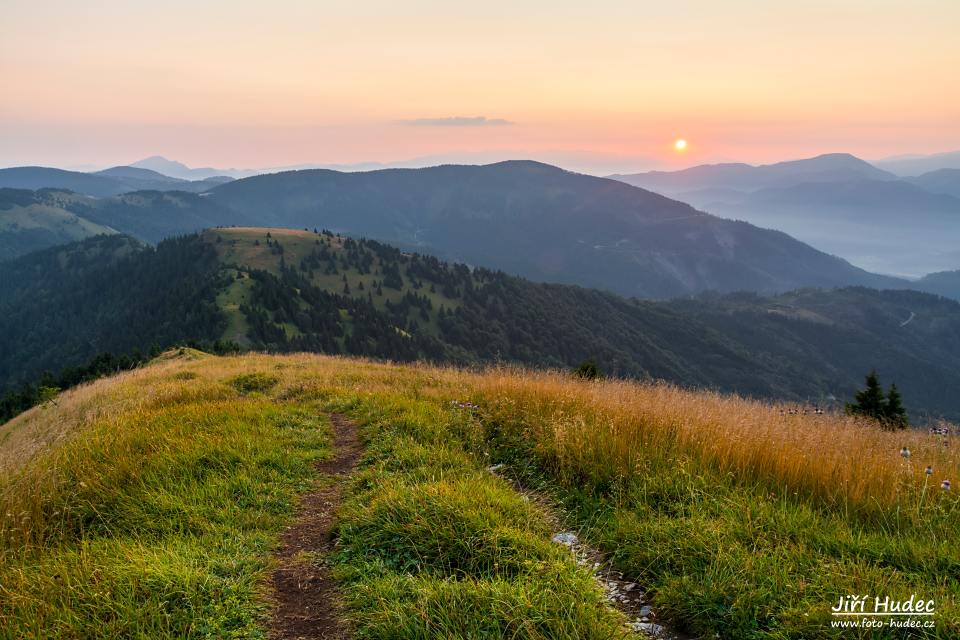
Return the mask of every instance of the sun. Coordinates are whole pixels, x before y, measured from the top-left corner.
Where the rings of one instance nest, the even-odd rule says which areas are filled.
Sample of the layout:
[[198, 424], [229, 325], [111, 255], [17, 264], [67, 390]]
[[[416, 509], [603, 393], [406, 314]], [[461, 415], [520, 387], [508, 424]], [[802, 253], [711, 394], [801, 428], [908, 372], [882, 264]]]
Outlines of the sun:
[[673, 146], [674, 146], [675, 151], [680, 152], [684, 152], [687, 148], [688, 144], [685, 139], [680, 138], [675, 141]]

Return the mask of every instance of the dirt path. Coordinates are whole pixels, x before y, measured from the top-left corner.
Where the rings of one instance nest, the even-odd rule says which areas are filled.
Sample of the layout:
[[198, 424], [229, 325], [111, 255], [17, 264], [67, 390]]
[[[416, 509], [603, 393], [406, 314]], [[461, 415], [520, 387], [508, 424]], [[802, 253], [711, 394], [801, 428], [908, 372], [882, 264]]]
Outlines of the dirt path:
[[343, 640], [350, 637], [349, 629], [340, 616], [340, 601], [336, 586], [326, 567], [304, 554], [318, 553], [322, 556], [332, 550], [331, 531], [335, 514], [341, 502], [345, 481], [357, 465], [362, 451], [356, 424], [343, 416], [334, 414], [331, 418], [334, 434], [334, 457], [316, 465], [316, 469], [321, 475], [334, 477], [317, 489], [303, 496], [299, 508], [296, 522], [282, 534], [278, 565], [272, 576], [275, 603], [270, 635], [274, 640]]

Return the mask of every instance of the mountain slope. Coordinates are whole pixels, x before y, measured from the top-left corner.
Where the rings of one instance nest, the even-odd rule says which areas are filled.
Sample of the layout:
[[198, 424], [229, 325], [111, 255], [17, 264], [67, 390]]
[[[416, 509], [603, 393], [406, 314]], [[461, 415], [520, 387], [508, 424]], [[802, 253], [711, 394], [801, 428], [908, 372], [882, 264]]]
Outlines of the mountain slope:
[[904, 178], [905, 181], [915, 185], [933, 193], [944, 194], [960, 198], [960, 168], [956, 169], [948, 169], [950, 168], [932, 171], [915, 177]]
[[128, 190], [122, 183], [112, 178], [104, 176], [44, 167], [16, 167], [0, 169], [0, 188], [8, 188], [37, 190], [46, 188], [68, 190], [98, 197], [106, 197], [118, 194]]
[[195, 192], [203, 192], [232, 179], [215, 175], [192, 181], [170, 177], [154, 171], [134, 167], [120, 166], [92, 173], [86, 173], [43, 167], [19, 167], [0, 169], [0, 188], [11, 188], [37, 190], [46, 189], [67, 190], [86, 195], [103, 198], [140, 190], [173, 190]]
[[101, 352], [126, 353], [191, 338], [200, 340], [217, 338], [224, 329], [223, 319], [214, 299], [222, 285], [215, 252], [189, 240], [170, 240], [154, 250], [126, 236], [97, 236], [76, 244], [47, 249], [0, 265], [0, 389], [8, 390], [21, 380], [35, 380], [42, 372], [80, 365]]
[[917, 176], [942, 169], [960, 169], [960, 151], [942, 153], [926, 155], [918, 155], [898, 156], [875, 161], [876, 166], [902, 176]]
[[247, 223], [247, 217], [224, 207], [205, 196], [181, 191], [137, 191], [119, 195], [111, 198], [97, 199], [67, 194], [57, 195], [69, 210], [94, 223], [107, 226], [147, 242], [155, 243], [167, 238], [195, 232], [206, 228]]
[[571, 173], [535, 162], [516, 161], [484, 166], [445, 166], [416, 170], [387, 170], [362, 173], [343, 173], [321, 170], [290, 172], [252, 177], [215, 188], [210, 197], [223, 205], [247, 215], [257, 225], [297, 227], [322, 226], [360, 236], [366, 236], [458, 261], [498, 268], [536, 280], [578, 284], [644, 297], [667, 297], [710, 289], [720, 290], [782, 291], [801, 286], [830, 286], [846, 284], [889, 285], [895, 282], [870, 274], [778, 233], [706, 215], [684, 204], [616, 181]]
[[784, 186], [805, 182], [833, 182], [853, 180], [893, 180], [897, 177], [849, 154], [835, 153], [822, 155], [811, 158], [756, 166], [740, 163], [702, 165], [679, 171], [654, 171], [636, 174], [614, 175], [610, 177], [629, 184], [669, 195], [700, 189], [721, 188], [748, 191], [769, 187]]
[[[856, 383], [866, 370], [875, 369], [888, 378], [893, 376], [898, 386], [913, 398], [924, 397], [923, 404], [935, 413], [954, 402], [951, 398], [960, 381], [957, 369], [960, 364], [960, 306], [956, 302], [913, 291], [875, 291], [858, 287], [832, 291], [807, 290], [766, 298], [749, 295], [735, 295], [669, 303], [672, 309], [709, 326], [741, 345], [751, 353], [775, 355], [810, 377], [822, 381], [824, 387], [842, 390], [841, 379]], [[853, 386], [849, 386], [839, 397], [849, 397]], [[936, 354], [930, 348], [935, 344]]]
[[68, 243], [101, 234], [111, 234], [116, 232], [112, 228], [94, 223], [49, 202], [33, 191], [9, 189], [0, 189], [0, 262], [55, 245]]
[[169, 160], [161, 156], [152, 156], [130, 164], [130, 167], [142, 169], [162, 174], [169, 177], [188, 181], [200, 181], [212, 178], [234, 177], [252, 175], [254, 171], [239, 171], [232, 169], [218, 169], [206, 167], [200, 168], [192, 168], [180, 162]]
[[900, 180], [894, 175], [847, 154], [833, 154], [805, 160], [759, 166], [737, 165], [707, 165], [676, 172], [654, 172], [615, 177], [631, 184], [651, 189], [717, 215], [746, 221], [762, 227], [776, 229], [870, 271], [912, 277], [935, 271], [954, 269], [960, 264], [955, 238], [960, 236], [960, 199], [952, 196], [960, 194], [960, 181], [951, 170]]
[[658, 378], [693, 387], [710, 387], [759, 397], [817, 401], [851, 396], [865, 372], [874, 367], [902, 387], [914, 416], [930, 413], [960, 416], [960, 402], [943, 391], [960, 385], [960, 304], [924, 294], [853, 289], [773, 298], [732, 296], [668, 303], [632, 302], [608, 293], [568, 286], [538, 284], [493, 271], [443, 263], [434, 258], [407, 254], [373, 241], [347, 239], [330, 234], [278, 229], [216, 229], [199, 235], [162, 243], [154, 250], [124, 240], [101, 238], [0, 264], [0, 388], [9, 388], [21, 378], [34, 379], [42, 370], [78, 365], [101, 351], [125, 352], [183, 340], [230, 340], [248, 347], [281, 351], [321, 351], [407, 360], [420, 359], [465, 364], [504, 361], [567, 369], [593, 357], [607, 373], [637, 378]]
[[719, 215], [734, 216], [762, 226], [780, 229], [799, 239], [846, 258], [869, 270], [914, 276], [954, 267], [960, 263], [956, 239], [960, 237], [960, 198], [933, 192], [903, 181], [860, 180], [828, 183], [803, 183], [787, 187], [763, 189], [738, 196], [728, 201], [699, 202], [704, 208]]
[[960, 300], [960, 270], [941, 272], [929, 274], [913, 283], [913, 287], [919, 290], [939, 295], [957, 300]]

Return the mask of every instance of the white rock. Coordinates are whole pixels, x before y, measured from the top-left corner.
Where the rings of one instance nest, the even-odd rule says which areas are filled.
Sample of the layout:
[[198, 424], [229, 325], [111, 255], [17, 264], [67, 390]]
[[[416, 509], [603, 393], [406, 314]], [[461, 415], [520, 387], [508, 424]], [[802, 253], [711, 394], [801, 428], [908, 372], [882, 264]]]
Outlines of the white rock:
[[639, 622], [632, 625], [635, 631], [639, 631], [645, 633], [654, 638], [664, 637], [666, 630], [664, 627], [655, 623], [645, 622]]
[[579, 543], [578, 537], [573, 532], [562, 532], [555, 534], [552, 538], [553, 542], [573, 547]]

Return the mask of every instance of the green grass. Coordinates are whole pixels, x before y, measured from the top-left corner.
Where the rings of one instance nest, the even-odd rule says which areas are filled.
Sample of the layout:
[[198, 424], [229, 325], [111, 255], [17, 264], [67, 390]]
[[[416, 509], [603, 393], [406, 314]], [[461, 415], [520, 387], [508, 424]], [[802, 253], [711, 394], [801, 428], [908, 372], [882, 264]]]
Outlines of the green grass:
[[[23, 512], [3, 520], [4, 532], [0, 570], [0, 638], [111, 638], [122, 637], [177, 638], [263, 638], [264, 578], [270, 553], [281, 528], [291, 518], [295, 496], [314, 480], [312, 462], [329, 454], [327, 422], [309, 406], [278, 405], [261, 398], [204, 399], [200, 397], [95, 425], [62, 447], [40, 457], [2, 485], [5, 509], [23, 508]], [[14, 488], [32, 487], [14, 503]]]
[[366, 436], [370, 444], [365, 465], [354, 481], [352, 494], [340, 513], [338, 532], [341, 548], [336, 558], [336, 571], [343, 582], [349, 607], [360, 638], [521, 638], [592, 639], [624, 637], [624, 619], [606, 604], [590, 571], [577, 566], [568, 550], [550, 541], [553, 530], [548, 512], [515, 491], [509, 483], [489, 473], [478, 458], [471, 454], [476, 426], [430, 402], [382, 395], [352, 407], [352, 413], [366, 424]]
[[[319, 247], [318, 239], [335, 254], [343, 252], [343, 240], [315, 234], [311, 231], [291, 229], [241, 228], [226, 228], [204, 232], [205, 240], [214, 244], [223, 263], [231, 274], [244, 273], [243, 269], [261, 269], [279, 277], [281, 270], [281, 256], [273, 251], [266, 241], [281, 243], [284, 249], [283, 260], [287, 265], [297, 267], [302, 260]], [[343, 294], [345, 275], [350, 286], [350, 295], [355, 298], [367, 298], [368, 293], [375, 293], [374, 281], [382, 281], [383, 276], [374, 275], [383, 265], [379, 257], [367, 250], [373, 257], [371, 273], [362, 274], [356, 267], [345, 268], [339, 265], [337, 274], [325, 274], [322, 269], [315, 271], [311, 283], [319, 288], [334, 294]], [[379, 310], [386, 310], [387, 303], [398, 304], [409, 290], [429, 298], [433, 306], [427, 321], [417, 316], [423, 330], [433, 334], [438, 333], [437, 312], [441, 306], [452, 311], [463, 305], [461, 298], [444, 296], [438, 289], [430, 291], [430, 281], [421, 289], [414, 289], [404, 270], [402, 290], [382, 287], [382, 295], [373, 295], [373, 304]], [[228, 316], [228, 327], [223, 337], [244, 344], [249, 341], [246, 336], [247, 323], [239, 309], [240, 303], [249, 303], [252, 286], [249, 277], [234, 280], [218, 297], [218, 303]], [[284, 329], [289, 339], [300, 335], [300, 331], [291, 324], [285, 324]]]
[[[905, 636], [891, 632], [832, 629], [828, 610], [848, 593], [936, 600], [936, 629], [909, 637], [960, 638], [960, 557], [957, 495], [924, 485], [927, 460], [945, 477], [956, 476], [955, 453], [938, 438], [868, 429], [841, 416], [800, 416], [741, 400], [619, 381], [581, 382], [567, 376], [503, 370], [478, 373], [306, 355], [213, 357], [188, 350], [137, 370], [66, 393], [0, 429], [5, 456], [0, 463], [0, 637], [262, 637], [266, 574], [278, 531], [292, 520], [295, 497], [317, 479], [311, 463], [330, 453], [326, 412], [344, 412], [360, 422], [366, 451], [338, 515], [334, 556], [303, 556], [332, 566], [346, 600], [346, 610], [360, 638], [612, 638], [623, 636], [623, 618], [607, 606], [590, 574], [549, 538], [554, 531], [573, 527], [649, 593], [658, 617], [705, 638], [762, 640]], [[487, 467], [502, 461], [512, 477], [549, 499], [530, 499]], [[906, 464], [897, 453], [907, 442], [916, 461]], [[450, 401], [472, 401], [478, 409], [458, 409]]]
[[224, 332], [223, 338], [237, 343], [243, 346], [249, 346], [250, 342], [248, 336], [249, 326], [245, 316], [240, 310], [240, 305], [249, 302], [252, 289], [252, 281], [245, 273], [233, 270], [226, 271], [234, 278], [226, 288], [217, 295], [217, 303], [227, 317], [227, 327]]
[[893, 630], [865, 631], [855, 637], [852, 630], [831, 628], [830, 608], [845, 594], [866, 594], [904, 601], [912, 596], [937, 601], [936, 629], [915, 631], [911, 638], [960, 638], [957, 602], [960, 597], [960, 558], [955, 541], [955, 504], [939, 504], [919, 520], [909, 513], [887, 512], [887, 517], [857, 516], [726, 473], [720, 473], [682, 453], [664, 459], [659, 451], [637, 451], [636, 473], [612, 480], [599, 469], [597, 475], [555, 473], [558, 461], [537, 446], [532, 416], [512, 402], [506, 410], [492, 406], [482, 412], [486, 446], [491, 460], [504, 462], [513, 476], [557, 499], [585, 539], [609, 554], [616, 567], [648, 589], [656, 612], [697, 637], [748, 639], [903, 637]]

